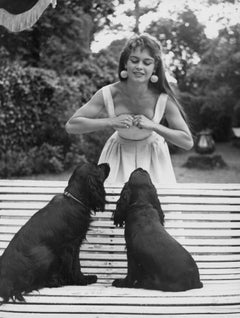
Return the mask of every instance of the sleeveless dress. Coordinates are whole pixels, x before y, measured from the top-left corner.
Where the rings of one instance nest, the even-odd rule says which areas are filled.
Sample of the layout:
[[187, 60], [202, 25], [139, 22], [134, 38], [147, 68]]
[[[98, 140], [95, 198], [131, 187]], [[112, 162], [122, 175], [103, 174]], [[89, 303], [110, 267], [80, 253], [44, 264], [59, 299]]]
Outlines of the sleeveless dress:
[[[135, 169], [141, 167], [149, 172], [152, 182], [157, 186], [176, 183], [176, 180], [170, 157], [168, 146], [164, 138], [155, 132], [145, 129], [140, 129], [134, 125], [129, 128], [123, 128], [116, 130], [110, 138], [106, 142], [99, 159], [99, 163], [109, 163], [110, 167], [110, 173], [104, 184], [107, 185], [122, 185], [127, 182], [131, 174]], [[110, 85], [102, 87], [102, 91], [105, 107], [109, 118], [116, 117], [115, 113], [113, 99], [111, 94]], [[169, 95], [161, 93], [155, 106], [154, 115], [152, 119], [154, 122], [159, 123], [163, 116], [165, 109], [168, 96]]]

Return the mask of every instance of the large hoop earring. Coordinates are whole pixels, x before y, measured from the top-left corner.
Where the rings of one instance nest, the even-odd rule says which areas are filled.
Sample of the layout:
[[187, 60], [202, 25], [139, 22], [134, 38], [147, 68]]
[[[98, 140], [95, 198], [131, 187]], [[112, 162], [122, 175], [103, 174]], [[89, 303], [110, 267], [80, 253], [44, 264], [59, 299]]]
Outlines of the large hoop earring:
[[158, 78], [159, 79], [157, 75], [153, 74], [150, 78], [150, 80], [153, 84], [154, 83], [158, 82]]
[[128, 74], [126, 70], [122, 70], [120, 73], [121, 78], [126, 79], [128, 76]]

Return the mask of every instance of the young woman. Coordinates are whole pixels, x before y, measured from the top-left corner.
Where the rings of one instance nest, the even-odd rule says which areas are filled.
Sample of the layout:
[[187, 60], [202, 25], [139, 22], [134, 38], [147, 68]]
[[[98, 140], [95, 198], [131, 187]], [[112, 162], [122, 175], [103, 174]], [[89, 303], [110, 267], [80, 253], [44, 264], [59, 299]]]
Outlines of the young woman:
[[[155, 39], [147, 34], [132, 37], [127, 43], [121, 54], [119, 64], [119, 77], [120, 81], [104, 87], [95, 93], [91, 100], [80, 108], [69, 120], [66, 125], [66, 132], [73, 134], [79, 134], [102, 130], [111, 126], [115, 131], [107, 141], [100, 156], [99, 163], [106, 162], [110, 164], [111, 171], [106, 183], [111, 184], [122, 184], [127, 181], [132, 171], [139, 167], [149, 171], [153, 183], [162, 185], [176, 182], [167, 143], [168, 142], [187, 150], [193, 146], [193, 139], [185, 119], [184, 113], [167, 81], [161, 55], [161, 46]], [[169, 125], [165, 126], [161, 122], [163, 117]]]

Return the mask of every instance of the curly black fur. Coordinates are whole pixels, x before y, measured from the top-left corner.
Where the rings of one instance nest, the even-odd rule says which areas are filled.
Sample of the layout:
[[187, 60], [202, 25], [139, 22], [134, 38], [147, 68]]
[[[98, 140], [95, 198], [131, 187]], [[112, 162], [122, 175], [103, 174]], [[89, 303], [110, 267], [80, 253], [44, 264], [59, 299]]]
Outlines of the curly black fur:
[[127, 250], [128, 266], [128, 271], [127, 276], [123, 279], [117, 279], [113, 282], [113, 286], [120, 287], [155, 289], [166, 291], [180, 291], [202, 287], [199, 276], [198, 268], [193, 258], [174, 238], [170, 236], [163, 226], [164, 222], [164, 215], [158, 198], [156, 189], [152, 183], [148, 172], [138, 167], [131, 175], [128, 181], [123, 188], [114, 213], [114, 224], [121, 227], [125, 222], [125, 237]]
[[97, 281], [97, 276], [93, 275], [85, 276], [81, 271], [79, 259], [79, 250], [88, 230], [91, 220], [91, 211], [103, 211], [106, 202], [105, 197], [105, 190], [103, 184], [109, 173], [109, 168], [108, 164], [95, 165], [96, 164], [82, 164], [75, 169], [71, 177], [65, 190], [71, 193], [77, 200], [63, 194], [57, 195], [43, 208], [33, 215], [29, 220], [15, 235], [4, 252], [0, 260], [0, 296], [4, 302], [8, 302], [10, 298], [14, 300], [24, 301], [23, 295], [33, 290], [37, 290], [44, 287], [57, 287], [65, 285], [85, 285], [93, 283]]

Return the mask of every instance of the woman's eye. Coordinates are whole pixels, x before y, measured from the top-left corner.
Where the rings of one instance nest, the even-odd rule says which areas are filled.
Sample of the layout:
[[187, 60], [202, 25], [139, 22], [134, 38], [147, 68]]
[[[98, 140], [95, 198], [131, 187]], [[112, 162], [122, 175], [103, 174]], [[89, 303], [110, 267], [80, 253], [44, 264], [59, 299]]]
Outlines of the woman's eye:
[[138, 63], [138, 60], [136, 59], [131, 59], [131, 62], [134, 63]]
[[[154, 61], [148, 60], [143, 60], [143, 64], [147, 66], [150, 66], [153, 62]], [[130, 61], [135, 64], [139, 63], [140, 60], [136, 58], [130, 58]]]

